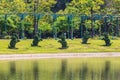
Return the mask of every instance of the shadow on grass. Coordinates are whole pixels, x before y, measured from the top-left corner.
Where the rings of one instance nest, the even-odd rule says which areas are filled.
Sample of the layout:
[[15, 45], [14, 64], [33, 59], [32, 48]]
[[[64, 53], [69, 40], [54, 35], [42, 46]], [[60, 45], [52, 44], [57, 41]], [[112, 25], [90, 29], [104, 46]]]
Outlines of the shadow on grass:
[[90, 45], [92, 43], [88, 43], [84, 44], [86, 43], [82, 43], [80, 44], [86, 45]]
[[14, 50], [18, 50], [20, 48], [6, 48], [9, 49]]
[[108, 46], [104, 45], [99, 45], [105, 47], [110, 47], [111, 45]]
[[57, 48], [61, 50], [62, 50], [70, 48], [68, 46], [64, 48]]
[[33, 47], [43, 47], [41, 46], [30, 46]]

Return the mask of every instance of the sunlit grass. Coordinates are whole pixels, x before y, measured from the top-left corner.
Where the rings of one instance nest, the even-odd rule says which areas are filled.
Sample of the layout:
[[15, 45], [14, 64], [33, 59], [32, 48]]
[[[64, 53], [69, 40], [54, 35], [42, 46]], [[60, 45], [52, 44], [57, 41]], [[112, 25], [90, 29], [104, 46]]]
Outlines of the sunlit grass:
[[16, 48], [19, 48], [17, 49], [8, 49], [8, 45], [10, 41], [11, 40], [0, 40], [0, 53], [3, 54], [15, 54], [22, 53], [20, 54], [24, 53], [28, 54], [29, 53], [34, 53], [32, 54], [37, 53], [67, 53], [78, 52], [76, 53], [83, 52], [120, 52], [120, 40], [112, 40], [112, 46], [109, 47], [103, 46], [105, 44], [104, 41], [100, 40], [95, 40], [91, 39], [87, 42], [90, 44], [81, 44], [82, 40], [81, 42], [81, 39], [67, 40], [69, 48], [65, 49], [59, 49], [61, 46], [60, 42], [59, 44], [57, 40], [51, 39], [44, 39], [43, 41], [39, 42], [39, 47], [31, 47], [32, 40], [21, 40], [18, 44], [17, 42]]

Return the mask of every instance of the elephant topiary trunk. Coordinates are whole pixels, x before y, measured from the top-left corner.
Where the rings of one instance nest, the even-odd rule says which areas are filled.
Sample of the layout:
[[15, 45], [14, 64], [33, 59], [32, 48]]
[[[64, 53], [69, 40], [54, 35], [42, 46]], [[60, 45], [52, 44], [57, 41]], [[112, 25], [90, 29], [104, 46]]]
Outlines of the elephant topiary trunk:
[[18, 35], [16, 33], [12, 33], [14, 34], [12, 35], [10, 43], [8, 47], [10, 49], [15, 49], [16, 47], [15, 46], [17, 45], [15, 44], [21, 41], [18, 39]]
[[38, 46], [38, 43], [43, 40], [39, 38], [39, 34], [37, 34], [39, 33], [35, 34], [33, 41], [31, 45], [32, 46]]
[[82, 40], [82, 44], [87, 44], [88, 40], [90, 37], [88, 32], [85, 32], [83, 37]]
[[62, 49], [68, 48], [66, 38], [65, 40], [65, 35], [64, 37], [63, 35], [59, 38], [62, 39], [57, 42], [61, 43], [62, 47]]
[[105, 38], [101, 39], [105, 41], [105, 46], [111, 46], [111, 44], [112, 44], [110, 39], [107, 33], [106, 34], [105, 32], [104, 37]]

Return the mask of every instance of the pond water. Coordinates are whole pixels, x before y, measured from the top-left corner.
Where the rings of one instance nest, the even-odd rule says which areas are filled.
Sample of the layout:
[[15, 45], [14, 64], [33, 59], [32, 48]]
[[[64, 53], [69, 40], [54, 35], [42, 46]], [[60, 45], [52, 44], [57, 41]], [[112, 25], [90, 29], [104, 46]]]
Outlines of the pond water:
[[116, 62], [115, 60], [117, 59], [111, 59], [106, 60], [100, 59], [46, 59], [42, 60], [30, 60], [12, 61], [0, 61], [0, 80], [120, 80], [120, 64], [118, 60], [120, 60], [118, 58]]

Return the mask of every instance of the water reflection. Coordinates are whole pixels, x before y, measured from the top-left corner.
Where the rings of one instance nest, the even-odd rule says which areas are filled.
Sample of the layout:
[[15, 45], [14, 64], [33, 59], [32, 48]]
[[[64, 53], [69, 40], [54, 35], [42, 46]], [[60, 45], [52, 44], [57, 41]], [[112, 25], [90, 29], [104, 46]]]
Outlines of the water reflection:
[[67, 61], [66, 60], [62, 60], [61, 64], [61, 68], [60, 73], [61, 71], [60, 76], [61, 80], [66, 80], [67, 76], [66, 78], [67, 74]]
[[34, 62], [33, 67], [33, 72], [34, 80], [39, 80], [39, 70], [38, 63], [36, 62]]
[[81, 70], [80, 68], [79, 77], [80, 75], [79, 79], [82, 80], [86, 80], [88, 75], [88, 69], [87, 64], [83, 64]]
[[102, 80], [110, 80], [110, 63], [111, 62], [107, 61], [106, 60], [104, 68], [101, 75]]
[[[72, 64], [70, 64], [70, 62], [68, 66], [68, 62], [67, 60], [62, 60], [60, 65], [56, 65], [56, 67], [53, 65], [48, 64], [48, 66], [46, 63], [46, 66], [40, 67], [44, 64], [39, 63], [39, 61], [35, 61], [31, 63], [31, 68], [29, 64], [28, 66], [20, 65], [23, 66], [18, 68], [18, 62], [17, 65], [15, 61], [11, 62], [9, 62], [9, 66], [5, 68], [9, 68], [3, 70], [5, 72], [1, 72], [3, 71], [1, 70], [0, 75], [0, 80], [118, 80], [120, 79], [120, 75], [119, 68], [120, 70], [119, 66], [118, 69], [115, 69], [111, 67], [112, 65], [110, 61], [105, 61], [103, 65], [103, 67], [94, 69], [91, 68], [92, 66], [88, 66], [88, 64], [83, 62], [83, 63], [80, 64], [79, 68], [75, 67], [76, 66], [72, 67], [71, 68]], [[55, 68], [50, 70], [50, 69], [51, 66]], [[92, 65], [94, 66], [96, 65]]]

